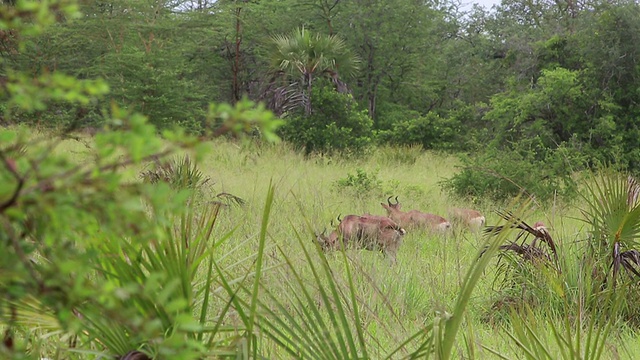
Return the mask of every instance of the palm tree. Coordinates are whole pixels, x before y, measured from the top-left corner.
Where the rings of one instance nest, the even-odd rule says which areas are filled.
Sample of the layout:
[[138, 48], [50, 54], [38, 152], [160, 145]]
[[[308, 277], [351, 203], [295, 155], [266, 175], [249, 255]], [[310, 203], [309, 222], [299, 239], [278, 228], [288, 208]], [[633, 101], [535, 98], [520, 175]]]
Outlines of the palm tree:
[[272, 55], [272, 66], [278, 74], [286, 76], [286, 84], [278, 88], [277, 94], [284, 98], [279, 107], [284, 107], [285, 111], [295, 107], [304, 106], [307, 116], [311, 111], [311, 105], [310, 98], [314, 80], [318, 77], [325, 76], [331, 79], [339, 92], [347, 92], [346, 84], [341, 81], [339, 73], [348, 76], [354, 76], [358, 68], [358, 58], [350, 52], [343, 40], [334, 35], [312, 34], [302, 26], [288, 35], [277, 35], [272, 37], [274, 48]]

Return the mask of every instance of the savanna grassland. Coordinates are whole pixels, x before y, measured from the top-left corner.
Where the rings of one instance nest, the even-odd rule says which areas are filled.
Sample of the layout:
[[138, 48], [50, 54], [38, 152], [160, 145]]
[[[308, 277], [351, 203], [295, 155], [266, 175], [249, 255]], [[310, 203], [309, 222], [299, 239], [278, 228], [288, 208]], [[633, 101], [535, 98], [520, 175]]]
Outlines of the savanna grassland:
[[[640, 183], [639, 112], [640, 5], [633, 1], [503, 1], [492, 9], [464, 7], [461, 1], [366, 0], [185, 1], [21, 0], [0, 3], [0, 359], [116, 359], [120, 360], [281, 359], [586, 359], [637, 359], [640, 292]], [[475, 208], [486, 215], [489, 236], [457, 229], [444, 236], [409, 229], [393, 264], [379, 252], [351, 249], [322, 254], [315, 236], [331, 231], [338, 216], [367, 213], [383, 215], [382, 202], [398, 198], [403, 207], [446, 216], [449, 207]]]
[[[292, 322], [306, 323], [296, 308], [295, 294], [299, 291], [298, 275], [317, 301], [306, 305], [317, 309], [323, 318], [329, 319], [330, 312], [317, 288], [303, 248], [310, 252], [312, 261], [320, 264], [313, 241], [316, 233], [331, 229], [331, 221], [339, 215], [368, 213], [385, 215], [381, 204], [390, 196], [398, 196], [405, 209], [413, 208], [446, 216], [447, 209], [454, 206], [472, 207], [484, 212], [489, 226], [501, 221], [494, 210], [516, 210], [519, 205], [455, 199], [441, 191], [440, 182], [457, 172], [457, 161], [455, 156], [423, 151], [419, 148], [379, 148], [360, 158], [349, 158], [314, 156], [307, 158], [284, 144], [269, 145], [219, 139], [207, 144], [210, 149], [197, 165], [204, 175], [210, 179], [201, 201], [214, 201], [219, 193], [229, 193], [244, 200], [244, 205], [228, 202], [222, 207], [214, 229], [214, 240], [228, 238], [216, 251], [216, 259], [231, 275], [241, 277], [251, 270], [257, 251], [266, 198], [271, 184], [275, 190], [267, 231], [262, 284], [291, 312]], [[355, 298], [370, 358], [383, 358], [421, 328], [434, 323], [435, 317], [452, 312], [466, 273], [484, 245], [484, 236], [457, 228], [448, 237], [417, 231], [408, 232], [399, 251], [397, 264], [393, 265], [378, 252], [348, 250], [346, 254], [355, 288]], [[508, 335], [514, 333], [508, 319], [510, 315], [505, 293], [500, 290], [499, 263], [493, 259], [474, 289], [455, 345], [454, 358], [560, 358], [561, 347], [554, 344], [553, 328], [544, 324], [544, 319], [550, 319], [559, 326], [565, 316], [553, 301], [555, 289], [550, 285], [547, 294], [550, 299], [509, 298], [512, 302], [529, 305], [540, 323], [536, 335], [543, 342], [550, 344], [551, 353], [527, 355]], [[585, 242], [587, 236], [579, 199], [568, 204], [559, 199], [551, 204], [528, 202], [523, 217], [528, 224], [543, 220], [558, 244], [561, 256], [569, 254], [564, 264], [578, 268], [584, 265], [573, 259], [573, 251]], [[637, 332], [630, 326], [617, 324], [606, 340], [602, 358], [632, 358], [639, 352]], [[326, 254], [334, 276], [332, 281], [346, 294], [349, 284], [342, 253]], [[92, 150], [91, 139], [84, 142], [70, 140], [63, 143], [57, 151], [72, 153], [76, 161], [87, 161]], [[269, 339], [258, 334], [261, 355], [272, 359], [292, 357]], [[213, 287], [217, 298], [211, 306], [223, 306], [227, 295], [219, 284]], [[140, 181], [139, 175], [147, 166], [126, 170], [131, 182]], [[238, 315], [231, 310], [224, 324], [241, 326]], [[260, 295], [268, 305], [271, 300], [263, 291]], [[408, 355], [406, 351], [396, 354], [395, 358]], [[574, 314], [581, 313], [576, 302]], [[518, 232], [514, 231], [509, 235], [513, 240]], [[573, 330], [586, 337], [587, 332]]]

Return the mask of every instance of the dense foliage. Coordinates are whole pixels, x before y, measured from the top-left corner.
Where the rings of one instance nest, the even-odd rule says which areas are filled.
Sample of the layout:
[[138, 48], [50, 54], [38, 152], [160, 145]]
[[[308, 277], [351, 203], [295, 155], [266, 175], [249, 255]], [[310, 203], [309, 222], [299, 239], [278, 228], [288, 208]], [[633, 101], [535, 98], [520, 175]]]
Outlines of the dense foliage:
[[312, 91], [311, 102], [315, 105], [309, 115], [300, 111], [291, 113], [281, 128], [282, 138], [301, 148], [308, 154], [313, 152], [328, 153], [360, 153], [371, 144], [373, 135], [372, 122], [364, 110], [358, 109], [358, 104], [354, 101], [351, 95], [339, 93], [329, 86], [316, 86]]
[[[110, 102], [148, 114], [152, 123], [162, 129], [178, 124], [199, 134], [204, 130], [209, 100], [235, 103], [245, 97], [266, 103], [276, 114], [289, 117], [288, 138], [308, 152], [345, 149], [345, 141], [354, 143], [351, 153], [362, 150], [369, 127], [349, 135], [344, 130], [354, 128], [328, 116], [336, 108], [332, 101], [320, 101], [314, 110], [311, 99], [316, 79], [329, 79], [338, 93], [349, 93], [372, 120], [378, 142], [405, 145], [421, 144], [424, 149], [468, 151], [486, 158], [479, 150], [510, 151], [522, 140], [536, 138], [539, 162], [558, 148], [575, 150], [586, 156], [584, 162], [571, 164], [574, 169], [601, 163], [617, 164], [634, 172], [640, 171], [638, 114], [637, 61], [640, 56], [640, 6], [632, 1], [594, 1], [587, 3], [544, 1], [529, 3], [507, 0], [490, 11], [479, 7], [461, 8], [454, 2], [416, 2], [412, 0], [332, 2], [323, 0], [264, 2], [156, 1], [148, 6], [117, 0], [109, 2], [83, 1], [79, 9], [83, 14], [74, 18], [58, 13], [47, 33], [21, 35], [19, 47], [15, 34], [2, 29], [2, 61], [34, 76], [62, 71], [82, 79], [104, 79], [111, 90], [106, 97], [92, 102], [60, 104], [55, 98], [44, 99], [52, 111], [43, 112], [37, 104], [34, 112], [24, 112], [9, 102], [3, 106], [15, 114], [4, 121], [33, 122], [46, 125], [101, 126], [105, 122], [104, 109]], [[311, 135], [293, 127], [321, 129]], [[495, 166], [484, 170], [500, 172]], [[318, 145], [336, 137], [335, 142]]]
[[[102, 78], [111, 90], [105, 97], [88, 102], [61, 103], [54, 95], [30, 106], [36, 111], [25, 111], [11, 102], [1, 105], [13, 114], [3, 122], [28, 122], [51, 126], [102, 126], [107, 119], [104, 109], [111, 103], [147, 114], [151, 123], [162, 129], [178, 124], [199, 135], [207, 128], [207, 107], [209, 101], [238, 102], [244, 97], [254, 101], [263, 101], [277, 114], [289, 118], [288, 139], [308, 152], [344, 150], [346, 141], [355, 144], [349, 152], [361, 152], [366, 138], [395, 145], [421, 145], [425, 149], [472, 152], [481, 162], [485, 148], [510, 152], [523, 140], [536, 139], [536, 161], [544, 161], [557, 149], [571, 149], [585, 156], [572, 169], [606, 162], [637, 173], [640, 169], [637, 80], [640, 51], [640, 5], [632, 1], [593, 1], [586, 3], [543, 1], [529, 3], [507, 0], [492, 9], [460, 7], [457, 2], [417, 2], [413, 0], [329, 2], [324, 0], [266, 2], [210, 1], [153, 2], [146, 5], [117, 0], [80, 2], [81, 15], [71, 17], [58, 11], [47, 32], [19, 34], [3, 28], [0, 38], [2, 62], [33, 76], [62, 72], [87, 80]], [[365, 118], [355, 121], [365, 127], [357, 133], [347, 134], [345, 129], [355, 129], [327, 116], [335, 110], [334, 101], [321, 101], [313, 107], [311, 99], [317, 79], [328, 79], [339, 94], [350, 94], [373, 122], [371, 129], [379, 135], [371, 138]], [[486, 166], [484, 172], [500, 172], [500, 168]], [[307, 128], [321, 129], [312, 134], [303, 134]], [[45, 102], [51, 111], [41, 111]], [[2, 6], [12, 9], [13, 1]], [[6, 68], [0, 75], [8, 79]], [[456, 194], [470, 189], [458, 188]], [[468, 166], [466, 172], [478, 171]]]

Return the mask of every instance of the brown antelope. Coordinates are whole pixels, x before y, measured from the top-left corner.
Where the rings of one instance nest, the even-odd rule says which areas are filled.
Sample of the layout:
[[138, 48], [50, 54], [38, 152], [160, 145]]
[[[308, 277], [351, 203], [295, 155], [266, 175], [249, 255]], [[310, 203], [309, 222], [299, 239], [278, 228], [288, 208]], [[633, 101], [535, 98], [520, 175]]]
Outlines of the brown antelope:
[[393, 221], [386, 217], [366, 214], [362, 216], [354, 215], [348, 215], [341, 219], [337, 229], [333, 231], [327, 237], [324, 233], [317, 235], [317, 239], [323, 250], [336, 250], [341, 246], [340, 239], [345, 246], [350, 246], [359, 249], [364, 249], [374, 251], [381, 251], [395, 264], [397, 251], [402, 242], [402, 238], [407, 232]]
[[485, 218], [479, 211], [471, 209], [461, 208], [453, 208], [448, 211], [449, 217], [453, 223], [457, 223], [461, 224], [465, 226], [473, 232], [477, 232], [484, 226], [485, 222]]
[[446, 232], [451, 226], [450, 222], [438, 215], [421, 212], [417, 210], [413, 210], [406, 212], [401, 211], [401, 205], [398, 200], [397, 195], [395, 198], [396, 204], [391, 203], [391, 195], [387, 200], [388, 204], [380, 203], [387, 210], [388, 216], [400, 226], [408, 228], [420, 228], [442, 233]]

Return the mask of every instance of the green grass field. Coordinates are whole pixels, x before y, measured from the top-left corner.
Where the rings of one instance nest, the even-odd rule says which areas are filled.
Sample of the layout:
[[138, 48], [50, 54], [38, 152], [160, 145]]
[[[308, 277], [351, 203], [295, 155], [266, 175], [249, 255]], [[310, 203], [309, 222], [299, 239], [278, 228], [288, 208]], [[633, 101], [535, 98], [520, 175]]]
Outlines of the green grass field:
[[[441, 191], [440, 182], [456, 173], [456, 156], [425, 152], [415, 148], [379, 148], [363, 158], [346, 159], [317, 156], [306, 159], [285, 145], [259, 145], [247, 142], [217, 140], [208, 144], [210, 151], [198, 165], [203, 174], [211, 179], [204, 201], [213, 201], [218, 193], [229, 193], [246, 200], [243, 206], [229, 205], [223, 207], [216, 226], [216, 237], [221, 238], [233, 230], [232, 236], [220, 247], [218, 260], [232, 277], [238, 277], [250, 270], [256, 253], [265, 200], [271, 183], [275, 188], [275, 195], [269, 220], [262, 281], [272, 295], [291, 309], [295, 322], [296, 315], [293, 292], [297, 291], [292, 268], [307, 282], [318, 302], [306, 305], [317, 308], [328, 320], [331, 310], [322, 301], [302, 247], [314, 254], [314, 233], [331, 229], [331, 220], [340, 215], [368, 213], [386, 215], [381, 205], [390, 196], [398, 196], [405, 209], [416, 209], [445, 216], [449, 207], [470, 207], [484, 212], [488, 226], [499, 222], [494, 210], [509, 210], [508, 204], [495, 204], [479, 199], [465, 201], [451, 198]], [[354, 282], [357, 307], [371, 358], [383, 358], [414, 333], [434, 321], [436, 314], [452, 312], [466, 273], [484, 243], [482, 235], [456, 228], [449, 236], [443, 236], [414, 231], [408, 232], [398, 253], [398, 264], [392, 265], [381, 253], [352, 249], [346, 252]], [[503, 313], [491, 309], [500, 298], [495, 282], [497, 269], [495, 258], [476, 285], [455, 343], [454, 358], [500, 358], [494, 351], [509, 359], [527, 358], [508, 335], [514, 331]], [[530, 203], [525, 219], [530, 225], [539, 220], [546, 222], [555, 240], [563, 245], [581, 241], [586, 237], [584, 226], [580, 219], [580, 203], [567, 205], [560, 200], [553, 204]], [[606, 341], [603, 358], [632, 358], [640, 352], [637, 332], [621, 325]], [[91, 161], [92, 143], [67, 139], [56, 151], [69, 153], [78, 162]], [[339, 289], [347, 289], [348, 281], [341, 252], [326, 254]], [[265, 337], [260, 346], [261, 355], [274, 359], [291, 357]], [[542, 325], [537, 336], [553, 345], [553, 330]], [[144, 168], [125, 169], [131, 181], [140, 181], [139, 174]], [[218, 299], [211, 306], [223, 306], [226, 294], [218, 287]], [[550, 356], [533, 358], [560, 358], [561, 347], [550, 346], [555, 352]], [[537, 307], [534, 312], [543, 316], [550, 315], [554, 310]], [[231, 311], [225, 324], [232, 325], [240, 319]], [[321, 261], [313, 254], [312, 261]]]

